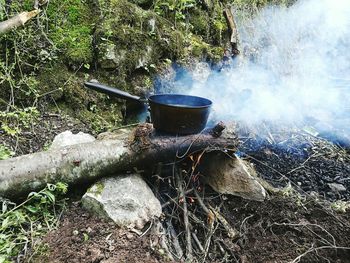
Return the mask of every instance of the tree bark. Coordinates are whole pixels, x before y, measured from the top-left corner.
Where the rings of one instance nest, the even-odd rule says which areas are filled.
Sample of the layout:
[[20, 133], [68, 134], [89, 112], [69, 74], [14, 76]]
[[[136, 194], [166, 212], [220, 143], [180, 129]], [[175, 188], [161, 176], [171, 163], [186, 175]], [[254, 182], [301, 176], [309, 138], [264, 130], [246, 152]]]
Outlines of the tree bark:
[[231, 35], [230, 40], [231, 45], [232, 49], [231, 51], [234, 58], [236, 56], [241, 53], [240, 52], [238, 47], [239, 43], [239, 36], [232, 9], [232, 8], [230, 5], [225, 8], [224, 13], [230, 32]]
[[75, 184], [93, 181], [104, 176], [112, 175], [122, 171], [131, 170], [135, 168], [142, 169], [146, 167], [153, 166], [159, 162], [174, 162], [197, 151], [206, 150], [211, 151], [228, 149], [234, 151], [237, 145], [237, 139], [235, 133], [226, 129], [221, 136], [216, 137], [212, 134], [210, 129], [200, 134], [183, 136], [172, 136], [156, 133], [153, 129], [151, 124], [144, 124], [131, 131], [127, 130], [122, 131], [110, 137], [90, 143], [79, 144], [21, 156], [5, 160], [0, 161], [0, 196], [11, 198], [23, 197], [30, 192], [38, 190], [42, 188], [48, 183], [64, 182], [70, 184]]
[[32, 10], [34, 11], [27, 12], [23, 12], [5, 21], [1, 22], [0, 23], [0, 34], [3, 34], [9, 31], [14, 28], [22, 26], [29, 20], [37, 15], [40, 11], [41, 10]]

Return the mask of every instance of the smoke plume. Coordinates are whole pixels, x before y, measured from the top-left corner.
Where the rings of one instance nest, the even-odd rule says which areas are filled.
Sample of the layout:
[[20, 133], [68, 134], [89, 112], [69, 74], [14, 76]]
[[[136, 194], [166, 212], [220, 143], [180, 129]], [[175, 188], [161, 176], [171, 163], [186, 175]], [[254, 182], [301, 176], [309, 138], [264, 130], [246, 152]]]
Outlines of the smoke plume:
[[314, 124], [321, 123], [338, 129], [349, 128], [350, 108], [350, 0], [301, 0], [289, 8], [281, 7], [269, 7], [262, 10], [252, 20], [237, 21], [240, 33], [241, 49], [244, 54], [234, 62], [234, 66], [225, 68], [220, 71], [212, 70], [204, 63], [199, 63], [194, 71], [185, 78], [177, 79], [178, 92], [206, 97], [214, 101], [212, 120], [242, 121], [254, 124], [264, 121], [287, 124]]

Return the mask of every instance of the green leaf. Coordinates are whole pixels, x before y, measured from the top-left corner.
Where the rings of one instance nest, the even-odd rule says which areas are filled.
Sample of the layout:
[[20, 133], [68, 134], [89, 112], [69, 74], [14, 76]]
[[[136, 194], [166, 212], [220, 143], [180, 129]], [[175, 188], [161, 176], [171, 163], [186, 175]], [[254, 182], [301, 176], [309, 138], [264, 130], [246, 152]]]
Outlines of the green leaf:
[[33, 213], [37, 213], [39, 210], [37, 207], [30, 205], [24, 207], [30, 212]]
[[84, 233], [83, 234], [84, 238], [84, 242], [88, 241], [89, 239], [89, 238], [88, 234]]
[[14, 155], [14, 152], [10, 151], [6, 146], [2, 145], [0, 145], [0, 160], [4, 160], [9, 158]]
[[47, 196], [50, 201], [50, 202], [54, 203], [55, 202], [55, 198], [54, 194], [50, 193], [52, 192], [46, 191], [45, 192], [46, 197]]
[[5, 263], [7, 259], [5, 255], [0, 254], [0, 263]]
[[56, 185], [57, 189], [59, 192], [64, 194], [67, 193], [68, 189], [68, 185], [66, 183], [58, 182]]

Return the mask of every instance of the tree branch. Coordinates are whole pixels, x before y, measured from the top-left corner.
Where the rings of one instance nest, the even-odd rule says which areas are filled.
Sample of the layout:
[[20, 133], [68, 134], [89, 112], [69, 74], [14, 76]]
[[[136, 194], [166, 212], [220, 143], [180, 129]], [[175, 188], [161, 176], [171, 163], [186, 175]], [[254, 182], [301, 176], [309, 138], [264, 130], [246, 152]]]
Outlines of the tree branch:
[[3, 34], [15, 28], [22, 26], [29, 20], [34, 17], [41, 12], [39, 11], [41, 10], [32, 10], [34, 11], [26, 12], [26, 11], [19, 14], [5, 21], [1, 22], [0, 23], [0, 34]]
[[156, 133], [151, 124], [143, 124], [133, 130], [120, 130], [120, 134], [114, 134], [109, 137], [89, 143], [84, 143], [21, 156], [0, 161], [0, 196], [11, 198], [22, 197], [31, 191], [35, 191], [42, 188], [48, 183], [54, 183], [59, 181], [71, 184], [93, 181], [103, 176], [114, 175], [118, 172], [130, 170], [137, 168], [143, 169], [148, 167], [153, 166], [159, 162], [173, 162], [197, 151], [203, 151], [203, 149], [214, 150], [221, 150], [225, 148], [234, 151], [238, 143], [236, 135], [228, 132], [217, 138], [213, 137], [209, 130], [200, 134], [181, 136], [174, 136]]

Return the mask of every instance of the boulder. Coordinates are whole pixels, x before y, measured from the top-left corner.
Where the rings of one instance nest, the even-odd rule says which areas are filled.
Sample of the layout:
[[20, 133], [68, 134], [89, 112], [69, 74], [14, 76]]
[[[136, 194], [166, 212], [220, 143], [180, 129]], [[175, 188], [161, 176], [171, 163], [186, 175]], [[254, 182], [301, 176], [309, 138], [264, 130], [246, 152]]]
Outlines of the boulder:
[[162, 212], [161, 205], [158, 199], [156, 198], [151, 190], [139, 174], [130, 174], [132, 175], [127, 175], [103, 179], [92, 186], [82, 198], [82, 203], [84, 208], [103, 217], [112, 219], [119, 227], [135, 228], [139, 229], [143, 228], [146, 223], [152, 219], [160, 216]]
[[74, 144], [87, 143], [95, 141], [95, 138], [91, 135], [86, 133], [80, 132], [74, 135], [71, 131], [67, 130], [55, 136], [55, 137], [50, 147], [50, 149], [56, 149], [67, 146], [74, 145]]
[[248, 163], [235, 156], [231, 158], [223, 153], [210, 153], [202, 158], [200, 170], [204, 177], [204, 181], [212, 187], [216, 192], [224, 194], [229, 194], [242, 197], [242, 198], [259, 201], [263, 201], [266, 196], [266, 192], [262, 185], [259, 182], [255, 171]]

